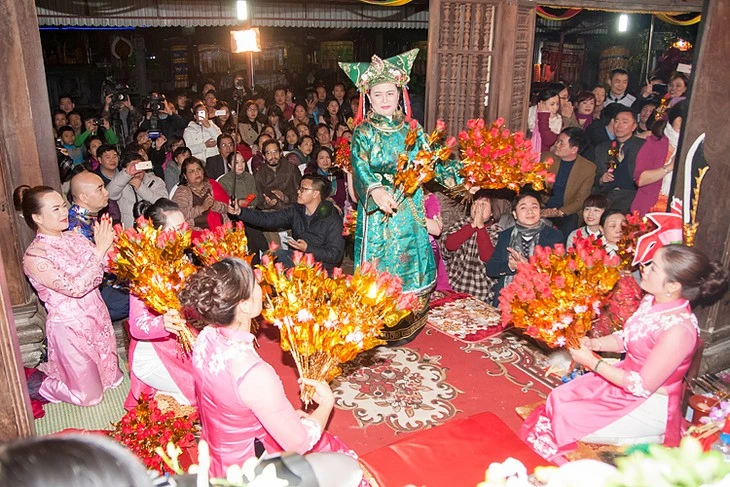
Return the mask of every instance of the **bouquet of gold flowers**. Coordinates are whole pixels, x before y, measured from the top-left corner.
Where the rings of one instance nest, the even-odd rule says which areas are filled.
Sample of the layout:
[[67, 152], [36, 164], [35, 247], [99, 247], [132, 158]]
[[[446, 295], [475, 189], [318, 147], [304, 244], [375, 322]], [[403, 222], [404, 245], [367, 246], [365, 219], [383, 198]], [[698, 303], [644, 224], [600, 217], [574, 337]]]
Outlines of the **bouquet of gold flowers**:
[[534, 254], [527, 263], [520, 263], [513, 281], [503, 289], [499, 299], [503, 323], [512, 323], [518, 328], [525, 329], [526, 334], [542, 341], [551, 347], [579, 347], [580, 339], [591, 329], [593, 316], [599, 314], [603, 300], [619, 279], [618, 258], [609, 256], [604, 250], [589, 239], [580, 239], [575, 240], [575, 246], [567, 252], [561, 244], [551, 248], [536, 247]]
[[346, 139], [341, 139], [336, 145], [334, 161], [333, 165], [342, 169], [345, 171], [350, 172], [352, 171], [351, 154], [350, 142]]
[[[341, 373], [339, 364], [352, 360], [358, 353], [384, 343], [380, 338], [383, 326], [393, 326], [417, 307], [418, 299], [413, 293], [403, 293], [400, 278], [378, 270], [366, 262], [352, 276], [345, 276], [340, 269], [335, 269], [331, 277], [314, 259], [312, 255], [294, 251], [294, 267], [288, 270], [280, 263], [275, 263], [269, 255], [265, 255], [257, 269], [259, 280], [271, 286], [275, 294], [267, 297], [268, 304], [262, 315], [280, 329], [282, 350], [291, 352], [301, 377], [322, 381], [329, 381]], [[314, 391], [310, 388], [304, 388], [301, 399], [308, 404]]]
[[641, 217], [637, 211], [626, 215], [626, 221], [622, 227], [622, 236], [617, 245], [618, 249], [616, 253], [619, 257], [620, 261], [620, 268], [627, 271], [633, 271], [636, 266], [633, 265], [634, 256], [636, 252], [638, 241], [641, 236], [653, 230], [656, 226], [646, 217]]
[[461, 131], [458, 137], [462, 166], [460, 173], [464, 178], [464, 182], [455, 192], [465, 193], [475, 187], [483, 189], [500, 189], [507, 188], [519, 193], [521, 186], [531, 185], [536, 192], [545, 188], [545, 182], [554, 183], [555, 175], [547, 170], [553, 164], [551, 159], [541, 162], [538, 154], [533, 151], [531, 140], [525, 138], [522, 132], [513, 133], [504, 126], [504, 120], [500, 117], [488, 127], [482, 118], [467, 121], [467, 130]]
[[208, 229], [204, 230], [201, 236], [193, 241], [193, 245], [192, 249], [204, 265], [209, 266], [221, 260], [226, 257], [236, 257], [246, 261], [250, 264], [253, 255], [248, 252], [246, 235], [243, 222], [238, 221], [234, 226], [232, 222], [228, 222], [212, 231]]
[[438, 120], [435, 129], [427, 138], [427, 144], [423, 144], [422, 148], [418, 151], [412, 160], [410, 154], [419, 142], [418, 135], [420, 130], [416, 121], [411, 122], [410, 129], [405, 139], [405, 151], [398, 155], [397, 170], [394, 182], [396, 197], [396, 201], [407, 195], [411, 195], [423, 184], [432, 180], [435, 176], [435, 166], [437, 162], [449, 160], [456, 142], [455, 137], [450, 137], [444, 142], [446, 125], [442, 120]]
[[[180, 230], [162, 230], [143, 218], [138, 218], [137, 227], [124, 230], [119, 224], [114, 228], [117, 234], [110, 258], [109, 272], [130, 283], [130, 291], [143, 301], [145, 305], [157, 313], [162, 314], [172, 309], [181, 309], [177, 294], [182, 287], [185, 278], [195, 271], [195, 266], [190, 263], [184, 252], [190, 246], [191, 232], [185, 227]], [[191, 351], [194, 337], [188, 327], [184, 327], [178, 337], [180, 345], [186, 353]]]

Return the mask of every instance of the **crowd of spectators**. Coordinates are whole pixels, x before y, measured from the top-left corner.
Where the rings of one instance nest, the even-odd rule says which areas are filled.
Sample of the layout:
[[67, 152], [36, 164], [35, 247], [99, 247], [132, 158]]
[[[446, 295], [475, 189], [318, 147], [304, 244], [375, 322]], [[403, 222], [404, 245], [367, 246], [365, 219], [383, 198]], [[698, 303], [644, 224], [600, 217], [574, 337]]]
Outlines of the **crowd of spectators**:
[[[62, 96], [51, 120], [60, 146], [73, 162], [71, 177], [85, 170], [97, 174], [109, 195], [106, 208], [87, 208], [91, 215], [107, 212], [115, 222], [130, 227], [138, 216], [137, 205], [168, 198], [176, 202], [191, 228], [197, 232], [225, 223], [230, 218], [244, 219], [251, 249], [258, 256], [274, 241], [287, 262], [292, 250], [315, 249], [327, 269], [341, 264], [345, 245], [341, 232], [344, 218], [358, 206], [349, 174], [333, 164], [337, 144], [352, 137], [353, 121], [358, 105], [355, 90], [340, 82], [329, 88], [319, 83], [312, 92], [296, 94], [286, 86], [277, 86], [269, 96], [230, 89], [219, 92], [212, 81], [205, 81], [200, 92], [165, 94], [153, 92], [135, 107], [128, 97], [115, 106], [107, 96], [97, 111], [79, 112], [70, 96]], [[679, 72], [666, 81], [652, 78], [636, 97], [628, 93], [628, 73], [620, 68], [611, 72], [609, 85], [575, 92], [560, 82], [544, 86], [528, 114], [528, 124], [534, 147], [540, 148], [542, 158], [552, 158], [555, 181], [546, 191], [526, 201], [538, 204], [537, 232], [531, 225], [535, 204], [523, 211], [505, 197], [481, 192], [472, 207], [444, 224], [440, 217], [440, 198], [432, 197], [427, 222], [439, 268], [439, 289], [468, 292], [486, 301], [496, 302], [495, 290], [511, 277], [518, 261], [527, 258], [536, 244], [572, 243], [579, 228], [583, 234], [606, 235], [600, 216], [637, 210], [642, 214], [666, 207], [678, 138], [685, 110], [686, 77]], [[73, 203], [78, 202], [67, 182], [63, 190]], [[326, 231], [320, 232], [324, 213], [328, 222]]]

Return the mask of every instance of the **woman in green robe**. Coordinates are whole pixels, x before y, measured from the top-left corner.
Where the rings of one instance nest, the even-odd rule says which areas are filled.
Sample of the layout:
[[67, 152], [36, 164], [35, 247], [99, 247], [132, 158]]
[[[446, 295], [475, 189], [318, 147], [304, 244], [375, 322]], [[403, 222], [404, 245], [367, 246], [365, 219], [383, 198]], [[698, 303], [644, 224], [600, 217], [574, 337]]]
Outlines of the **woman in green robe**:
[[[356, 116], [351, 145], [353, 184], [358, 197], [358, 208], [354, 259], [356, 267], [365, 262], [373, 262], [379, 270], [388, 272], [401, 278], [404, 290], [416, 293], [420, 299], [420, 310], [410, 315], [392, 328], [384, 330], [383, 338], [391, 344], [402, 344], [413, 339], [425, 324], [429, 296], [435, 285], [436, 268], [426, 226], [423, 191], [420, 187], [411, 195], [397, 195], [394, 186], [398, 157], [406, 148], [405, 139], [412, 126], [418, 131], [417, 142], [409, 152], [411, 160], [421, 148], [428, 148], [427, 137], [418, 123], [411, 120], [406, 87], [411, 67], [419, 50], [415, 49], [383, 61], [374, 55], [371, 63], [339, 63], [342, 68], [354, 82], [360, 91], [360, 107]], [[458, 163], [450, 162], [436, 165], [436, 180], [447, 188], [461, 182]]]

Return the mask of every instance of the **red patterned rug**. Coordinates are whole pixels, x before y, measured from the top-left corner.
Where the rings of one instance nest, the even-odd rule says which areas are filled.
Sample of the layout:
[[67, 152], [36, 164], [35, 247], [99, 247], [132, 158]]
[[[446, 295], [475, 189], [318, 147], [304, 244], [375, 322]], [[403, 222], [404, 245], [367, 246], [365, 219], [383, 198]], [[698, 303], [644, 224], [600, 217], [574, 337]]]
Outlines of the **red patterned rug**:
[[484, 341], [490, 337], [502, 332], [504, 328], [499, 310], [470, 295], [461, 293], [449, 293], [431, 302], [428, 318], [428, 326], [459, 341], [467, 343], [476, 343]]
[[[399, 438], [452, 420], [486, 412], [496, 413], [514, 432], [518, 430], [523, 420], [514, 412], [516, 407], [542, 400], [558, 381], [544, 377], [542, 365], [546, 357], [528, 342], [509, 333], [491, 337], [479, 343], [465, 343], [427, 326], [421, 334], [405, 347], [395, 348], [382, 347], [364, 354], [343, 367], [344, 373], [331, 384], [336, 398], [336, 405], [327, 430], [338, 436], [356, 452], [363, 454], [389, 444]], [[296, 368], [289, 354], [281, 351], [278, 341], [278, 330], [266, 327], [259, 333], [260, 355], [276, 369], [281, 378], [290, 401], [299, 408]]]
[[440, 366], [441, 356], [422, 355], [408, 348], [393, 348], [379, 347], [361, 355], [343, 367], [343, 374], [331, 383], [335, 396], [337, 409], [351, 411], [360, 427], [385, 424], [397, 433], [418, 431], [447, 421], [453, 418], [458, 412], [452, 401], [461, 392], [446, 382], [446, 370]]

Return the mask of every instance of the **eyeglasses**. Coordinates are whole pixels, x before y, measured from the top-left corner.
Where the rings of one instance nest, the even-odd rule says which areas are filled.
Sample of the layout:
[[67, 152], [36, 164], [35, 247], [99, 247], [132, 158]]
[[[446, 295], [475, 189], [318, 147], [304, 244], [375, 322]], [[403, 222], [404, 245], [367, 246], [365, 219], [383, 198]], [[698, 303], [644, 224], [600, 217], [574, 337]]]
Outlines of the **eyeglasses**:
[[314, 188], [309, 188], [301, 187], [299, 188], [298, 188], [297, 192], [312, 191], [316, 189]]

